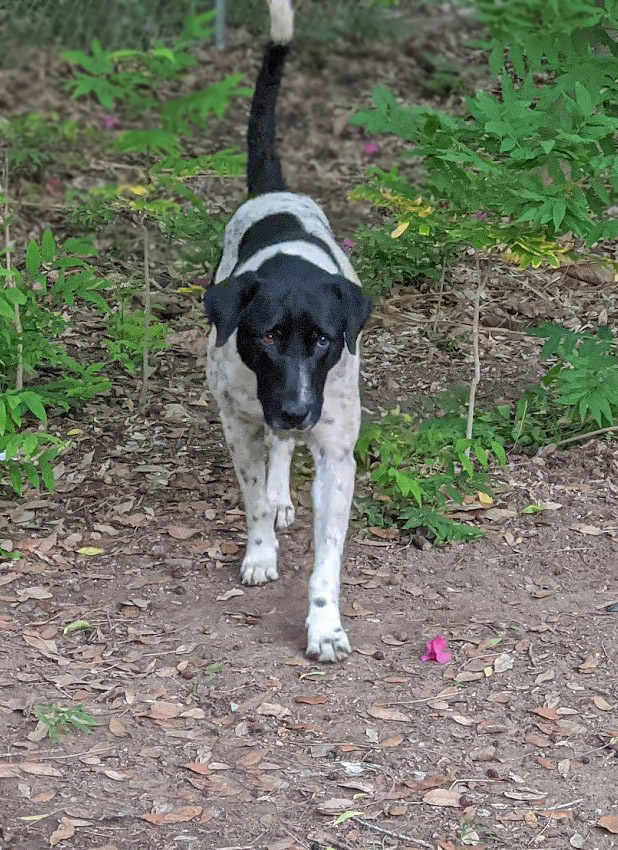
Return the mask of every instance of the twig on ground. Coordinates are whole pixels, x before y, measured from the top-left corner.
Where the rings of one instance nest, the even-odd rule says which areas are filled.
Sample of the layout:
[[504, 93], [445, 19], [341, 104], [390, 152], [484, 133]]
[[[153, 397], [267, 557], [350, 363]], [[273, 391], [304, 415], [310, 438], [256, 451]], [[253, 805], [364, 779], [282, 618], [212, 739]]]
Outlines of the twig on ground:
[[553, 444], [556, 447], [566, 445], [574, 442], [581, 441], [607, 433], [618, 431], [618, 425], [614, 425], [599, 429], [579, 435], [576, 435], [559, 441]]
[[[473, 431], [476, 392], [481, 376], [479, 345], [480, 300], [486, 285], [488, 274], [488, 264], [483, 264], [482, 268], [477, 253], [477, 287], [474, 300], [473, 335], [473, 344], [474, 374], [470, 386], [468, 405], [468, 413], [466, 431], [466, 439], [471, 440]], [[470, 454], [469, 446], [466, 450], [466, 457]]]
[[413, 843], [425, 848], [429, 848], [429, 850], [433, 850], [433, 845], [418, 838], [408, 836], [380, 827], [370, 822], [355, 816], [351, 820], [371, 831], [379, 833], [395, 839]]
[[143, 253], [144, 277], [144, 333], [142, 367], [142, 381], [139, 405], [142, 412], [144, 411], [147, 399], [149, 370], [150, 332], [151, 310], [150, 263], [149, 236], [146, 224], [142, 219]]
[[[11, 276], [11, 252], [9, 218], [9, 158], [8, 151], [5, 150], [4, 161], [4, 228], [5, 250], [7, 278], [6, 286], [10, 288], [16, 287], [16, 282]], [[15, 381], [15, 388], [19, 391], [23, 389], [23, 333], [19, 303], [14, 303], [14, 317], [15, 330], [18, 338], [17, 345], [17, 357]]]
[[433, 326], [433, 334], [435, 335], [437, 332], [437, 327], [439, 320], [439, 312], [442, 305], [444, 291], [444, 287], [446, 270], [446, 261], [444, 261], [442, 267], [439, 292], [438, 297], [438, 301], [436, 305]]

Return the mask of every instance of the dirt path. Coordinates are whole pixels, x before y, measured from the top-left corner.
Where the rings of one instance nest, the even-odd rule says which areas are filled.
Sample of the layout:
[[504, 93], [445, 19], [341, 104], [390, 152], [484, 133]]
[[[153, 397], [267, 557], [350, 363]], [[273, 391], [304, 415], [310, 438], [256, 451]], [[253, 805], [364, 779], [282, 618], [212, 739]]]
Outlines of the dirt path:
[[[147, 417], [136, 414], [134, 382], [120, 376], [111, 395], [88, 406], [78, 417], [51, 423], [57, 433], [80, 430], [60, 467], [56, 494], [13, 499], [6, 490], [0, 503], [0, 537], [11, 539], [26, 557], [0, 567], [0, 849], [40, 850], [51, 845], [74, 850], [250, 850], [409, 848], [605, 848], [618, 846], [618, 837], [595, 825], [601, 817], [618, 830], [618, 664], [617, 614], [604, 609], [618, 600], [616, 493], [618, 454], [615, 444], [598, 442], [543, 458], [512, 457], [504, 476], [506, 490], [493, 519], [476, 511], [487, 537], [478, 543], [421, 551], [405, 541], [386, 542], [353, 523], [344, 571], [342, 607], [355, 652], [341, 667], [319, 667], [303, 659], [306, 591], [311, 559], [309, 484], [303, 464], [297, 465], [294, 494], [299, 522], [281, 539], [281, 580], [263, 588], [241, 588], [236, 579], [246, 533], [238, 492], [214, 410], [205, 392], [197, 302], [175, 324], [174, 348], [159, 358]], [[365, 407], [373, 414], [397, 402], [411, 405], [470, 376], [469, 308], [457, 294], [468, 272], [458, 269], [441, 311], [442, 340], [459, 339], [454, 351], [429, 337], [436, 297], [428, 292], [397, 292], [379, 310], [366, 336]], [[496, 275], [485, 314], [482, 399], [512, 398], [540, 374], [536, 345], [521, 334], [532, 318], [571, 319], [608, 310], [610, 324], [618, 319], [609, 293], [594, 285], [571, 291], [561, 276]], [[365, 165], [357, 131], [323, 132], [368, 90], [359, 68], [352, 85], [340, 74], [347, 57], [333, 56], [341, 88], [331, 87], [333, 114], [322, 111], [315, 125], [325, 142], [302, 153], [306, 113], [324, 94], [326, 77], [308, 75], [284, 106], [295, 106], [298, 127], [285, 143], [293, 173], [334, 210], [340, 235], [366, 211], [344, 207], [345, 190]], [[50, 703], [83, 708], [100, 724], [91, 733], [62, 734], [57, 744], [44, 737], [34, 708]], [[420, 661], [426, 640], [446, 633], [454, 658], [445, 666]], [[410, 59], [403, 50], [385, 75], [405, 87]], [[256, 52], [241, 47], [222, 62], [255, 67]], [[522, 516], [523, 507], [544, 498], [555, 506], [541, 515]], [[64, 625], [86, 619], [92, 629], [63, 635]], [[333, 827], [335, 816], [352, 810], [362, 814]]]

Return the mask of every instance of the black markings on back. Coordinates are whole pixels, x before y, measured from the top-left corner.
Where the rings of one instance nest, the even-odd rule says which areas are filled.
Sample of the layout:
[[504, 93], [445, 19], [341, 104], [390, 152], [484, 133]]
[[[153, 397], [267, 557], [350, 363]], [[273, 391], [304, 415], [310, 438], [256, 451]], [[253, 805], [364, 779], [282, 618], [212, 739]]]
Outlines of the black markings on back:
[[318, 597], [313, 600], [312, 599], [312, 604], [319, 608], [324, 607], [326, 606], [327, 602], [323, 597]]

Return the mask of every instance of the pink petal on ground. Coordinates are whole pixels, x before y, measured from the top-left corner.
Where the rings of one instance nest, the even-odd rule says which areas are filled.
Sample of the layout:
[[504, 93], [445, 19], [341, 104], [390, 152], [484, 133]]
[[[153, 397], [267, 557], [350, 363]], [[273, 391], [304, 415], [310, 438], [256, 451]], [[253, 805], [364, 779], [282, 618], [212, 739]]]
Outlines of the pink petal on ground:
[[342, 242], [344, 250], [348, 253], [352, 252], [356, 248], [356, 244], [351, 238], [345, 237]]
[[106, 115], [103, 122], [106, 129], [112, 129], [118, 125], [119, 119], [117, 115], [109, 114], [111, 115]]
[[370, 156], [378, 154], [380, 151], [380, 147], [376, 143], [370, 142], [364, 145], [363, 152], [364, 154]]
[[451, 653], [447, 651], [448, 645], [446, 637], [443, 635], [439, 635], [426, 643], [427, 651], [420, 659], [425, 662], [434, 661], [441, 663], [448, 663], [451, 659]]

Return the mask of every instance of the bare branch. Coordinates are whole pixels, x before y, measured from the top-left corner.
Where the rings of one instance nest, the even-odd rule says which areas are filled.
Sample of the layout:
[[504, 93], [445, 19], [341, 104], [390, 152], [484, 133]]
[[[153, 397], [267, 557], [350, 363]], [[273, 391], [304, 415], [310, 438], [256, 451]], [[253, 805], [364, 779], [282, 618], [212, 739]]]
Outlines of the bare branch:
[[150, 344], [151, 300], [150, 275], [150, 258], [149, 235], [145, 221], [142, 218], [143, 254], [144, 276], [144, 333], [142, 367], [142, 381], [139, 405], [143, 413], [146, 405], [148, 389], [149, 366]]
[[[470, 386], [468, 405], [468, 413], [466, 431], [466, 439], [471, 440], [473, 431], [476, 393], [481, 377], [481, 370], [479, 346], [480, 302], [485, 288], [489, 272], [489, 267], [487, 263], [481, 264], [477, 254], [476, 258], [477, 272], [477, 287], [474, 302], [474, 313], [472, 329], [473, 331], [473, 346], [474, 374]], [[466, 448], [466, 455], [469, 456], [470, 452], [470, 448]]]
[[[7, 287], [17, 287], [16, 281], [10, 276], [11, 268], [11, 251], [9, 217], [9, 154], [5, 149], [4, 164], [4, 234], [7, 277], [6, 282]], [[14, 321], [16, 333], [18, 338], [17, 347], [17, 357], [15, 381], [15, 387], [18, 391], [23, 389], [23, 374], [24, 370], [23, 359], [23, 333], [19, 303], [14, 303]]]

